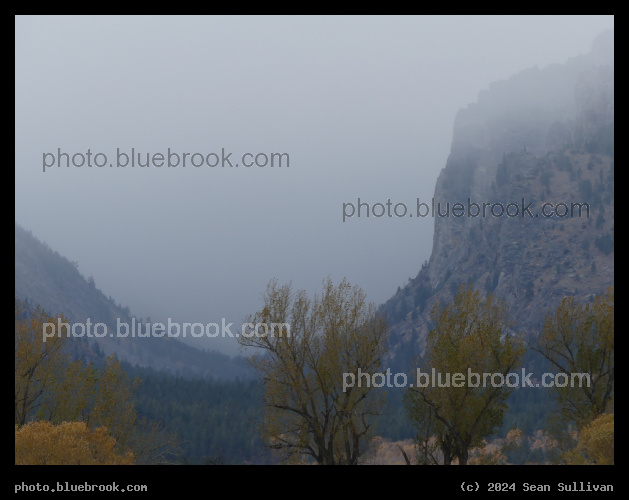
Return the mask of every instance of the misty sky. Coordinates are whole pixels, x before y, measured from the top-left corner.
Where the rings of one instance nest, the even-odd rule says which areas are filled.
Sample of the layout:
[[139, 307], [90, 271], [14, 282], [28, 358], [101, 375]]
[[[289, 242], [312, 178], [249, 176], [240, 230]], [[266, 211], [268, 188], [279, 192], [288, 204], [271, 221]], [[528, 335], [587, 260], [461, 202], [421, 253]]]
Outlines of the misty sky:
[[[419, 271], [422, 262], [430, 257], [434, 219], [356, 217], [342, 222], [342, 203], [400, 201], [411, 207], [432, 197], [437, 176], [447, 161], [456, 111], [475, 101], [479, 91], [524, 69], [545, 66], [588, 52], [593, 39], [604, 29], [613, 28], [613, 16], [470, 17], [466, 16], [245, 17], [81, 17], [16, 17], [15, 216], [18, 223], [70, 260], [77, 261], [84, 276], [94, 276], [97, 287], [140, 317], [181, 322], [234, 322], [237, 332], [244, 317], [261, 307], [261, 295], [271, 277], [315, 293], [326, 276], [360, 285], [371, 302], [382, 303]], [[231, 163], [239, 163], [244, 153], [289, 153], [290, 167], [110, 167], [118, 148], [123, 152], [158, 153], [231, 153]], [[42, 168], [43, 153], [56, 153], [107, 154], [106, 167]], [[235, 353], [235, 340], [199, 339], [203, 347]]]

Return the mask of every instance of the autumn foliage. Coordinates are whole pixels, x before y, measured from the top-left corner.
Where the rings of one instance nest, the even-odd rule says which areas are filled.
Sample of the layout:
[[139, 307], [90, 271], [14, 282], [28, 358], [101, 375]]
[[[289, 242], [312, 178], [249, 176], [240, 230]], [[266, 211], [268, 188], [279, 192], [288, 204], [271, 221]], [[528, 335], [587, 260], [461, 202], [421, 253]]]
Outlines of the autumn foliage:
[[[420, 362], [424, 373], [433, 370], [442, 374], [492, 373], [504, 376], [514, 368], [524, 353], [524, 345], [519, 337], [508, 333], [508, 309], [505, 303], [490, 294], [484, 299], [469, 286], [461, 285], [452, 302], [444, 305], [436, 304], [431, 313], [435, 326], [428, 335], [425, 355]], [[491, 435], [502, 423], [503, 415], [507, 407], [506, 400], [512, 389], [502, 384], [494, 385], [458, 383], [446, 384], [442, 386], [430, 384], [420, 385], [418, 380], [417, 386], [408, 389], [404, 399], [409, 416], [417, 428], [418, 461], [422, 464], [468, 464], [471, 449], [486, 446], [485, 438]], [[488, 455], [478, 460], [494, 462], [493, 455]]]
[[293, 292], [290, 285], [279, 286], [275, 280], [270, 282], [264, 295], [264, 308], [248, 319], [253, 324], [291, 324], [290, 335], [269, 335], [239, 339], [241, 346], [258, 348], [250, 362], [263, 380], [265, 388], [264, 399], [265, 407], [264, 424], [261, 429], [264, 440], [284, 463], [306, 463], [314, 461], [323, 465], [358, 464], [368, 449], [372, 439], [374, 418], [381, 412], [383, 394], [363, 385], [343, 390], [344, 373], [355, 374], [359, 369], [370, 374], [379, 372], [386, 345], [387, 326], [384, 320], [376, 314], [375, 306], [366, 302], [365, 294], [359, 287], [350, 285], [345, 279], [336, 287], [329, 278], [324, 283], [322, 294], [311, 299], [304, 291]]
[[116, 442], [114, 438], [109, 435], [105, 427], [89, 429], [84, 422], [63, 422], [57, 425], [47, 421], [32, 421], [15, 430], [15, 465], [129, 465], [134, 463], [134, 456], [130, 451], [120, 455], [115, 448]]
[[614, 465], [614, 413], [609, 414], [602, 414], [581, 430], [576, 449], [567, 455], [567, 463], [577, 465]]

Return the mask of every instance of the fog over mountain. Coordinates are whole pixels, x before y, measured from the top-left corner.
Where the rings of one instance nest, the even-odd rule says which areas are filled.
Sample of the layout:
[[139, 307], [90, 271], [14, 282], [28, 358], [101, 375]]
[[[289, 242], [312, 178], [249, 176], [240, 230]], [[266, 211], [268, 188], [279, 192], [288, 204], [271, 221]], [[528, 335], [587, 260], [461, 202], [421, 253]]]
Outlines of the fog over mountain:
[[[15, 222], [77, 265], [82, 275], [93, 277], [97, 287], [140, 317], [181, 322], [233, 322], [237, 332], [244, 317], [261, 307], [261, 295], [271, 277], [314, 293], [327, 276], [362, 286], [371, 302], [384, 303], [417, 274], [433, 247], [434, 218], [343, 217], [343, 203], [403, 203], [413, 208], [418, 198], [429, 202], [451, 150], [456, 112], [479, 100], [479, 92], [528, 68], [543, 68], [589, 52], [596, 36], [615, 25], [613, 16], [351, 16], [113, 17], [17, 16], [16, 21], [16, 98]], [[219, 166], [115, 166], [118, 152], [130, 155], [132, 151], [144, 162], [147, 156], [189, 153], [188, 162], [204, 159]], [[235, 339], [205, 338], [189, 340], [207, 348], [236, 353]], [[58, 167], [51, 162], [86, 159], [88, 148], [95, 163], [108, 156], [104, 167]], [[290, 162], [279, 167], [243, 165], [258, 155], [261, 164], [266, 157]]]
[[614, 245], [615, 235], [614, 198], [614, 31], [602, 32], [594, 41], [591, 52], [545, 68], [523, 70], [507, 80], [495, 83], [474, 102], [457, 114], [451, 152], [436, 184], [434, 196], [437, 212], [446, 215], [436, 218], [432, 253], [418, 274], [382, 306], [389, 319], [392, 361], [404, 367], [420, 351], [428, 333], [434, 326], [433, 305], [452, 300], [463, 282], [484, 294], [492, 293], [508, 305], [512, 329], [531, 339], [540, 334], [547, 314], [555, 309], [567, 296], [582, 304], [591, 302], [614, 285]]

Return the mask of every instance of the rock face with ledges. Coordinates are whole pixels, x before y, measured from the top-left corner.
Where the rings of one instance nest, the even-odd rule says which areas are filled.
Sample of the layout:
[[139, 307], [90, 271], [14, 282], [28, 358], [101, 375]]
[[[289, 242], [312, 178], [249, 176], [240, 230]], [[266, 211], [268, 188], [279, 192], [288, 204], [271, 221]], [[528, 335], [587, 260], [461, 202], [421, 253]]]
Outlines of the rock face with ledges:
[[[597, 37], [590, 53], [541, 69], [528, 69], [481, 92], [477, 102], [460, 111], [455, 120], [451, 153], [437, 181], [434, 198], [444, 214], [449, 205], [449, 217], [435, 217], [433, 245], [430, 260], [410, 282], [382, 306], [392, 326], [392, 364], [406, 364], [410, 355], [419, 352], [431, 327], [430, 310], [437, 301], [449, 301], [460, 282], [470, 283], [484, 293], [494, 292], [508, 303], [515, 328], [533, 335], [538, 331], [546, 312], [556, 307], [563, 297], [574, 294], [581, 302], [603, 292], [614, 282], [614, 136], [613, 31]], [[545, 218], [541, 212], [544, 202], [556, 205], [561, 216], [566, 209], [569, 216]], [[493, 216], [489, 207], [496, 202], [509, 209], [509, 215]], [[479, 217], [468, 216], [468, 203], [477, 203], [481, 209]], [[455, 203], [463, 204], [464, 216], [453, 217], [452, 208]], [[578, 217], [579, 203], [588, 203], [589, 213], [582, 205], [582, 216]], [[489, 203], [483, 218], [482, 203]], [[500, 214], [500, 206], [495, 204], [494, 215]]]

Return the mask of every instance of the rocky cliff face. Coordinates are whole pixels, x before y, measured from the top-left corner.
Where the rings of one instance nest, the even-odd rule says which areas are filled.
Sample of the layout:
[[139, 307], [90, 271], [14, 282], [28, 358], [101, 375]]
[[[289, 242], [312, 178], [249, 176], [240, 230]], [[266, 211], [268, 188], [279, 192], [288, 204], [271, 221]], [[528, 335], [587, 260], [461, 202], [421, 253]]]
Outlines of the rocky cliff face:
[[[583, 302], [602, 292], [614, 281], [614, 153], [613, 148], [614, 102], [613, 31], [597, 37], [590, 53], [543, 69], [528, 69], [480, 93], [477, 102], [460, 111], [456, 117], [450, 156], [438, 179], [435, 191], [435, 224], [432, 255], [419, 274], [382, 307], [388, 315], [392, 328], [393, 364], [408, 362], [409, 353], [418, 353], [431, 326], [430, 311], [436, 301], [450, 301], [460, 282], [469, 283], [485, 293], [494, 292], [508, 303], [515, 328], [533, 335], [539, 330], [545, 313], [556, 307], [564, 296], [573, 295]], [[546, 218], [542, 212], [543, 203], [553, 203], [544, 210], [555, 215]]]

